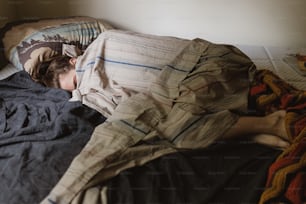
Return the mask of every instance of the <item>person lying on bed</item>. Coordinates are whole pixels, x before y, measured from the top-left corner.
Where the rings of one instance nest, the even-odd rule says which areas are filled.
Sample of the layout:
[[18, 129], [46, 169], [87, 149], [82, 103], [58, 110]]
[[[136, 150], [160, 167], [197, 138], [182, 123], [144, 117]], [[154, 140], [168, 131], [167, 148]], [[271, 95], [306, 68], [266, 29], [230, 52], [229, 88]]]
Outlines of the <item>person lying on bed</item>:
[[[280, 110], [268, 115], [263, 117], [249, 116], [243, 116], [239, 118], [237, 122], [230, 130], [226, 132], [222, 139], [234, 138], [245, 135], [252, 135], [252, 139], [256, 142], [266, 145], [278, 148], [285, 148], [289, 146], [289, 144], [284, 123], [285, 111]], [[60, 56], [51, 61], [49, 66], [47, 72], [41, 80], [42, 83], [49, 87], [60, 88], [71, 92], [76, 89], [77, 83], [75, 67], [76, 62], [78, 58], [71, 58], [67, 56]]]
[[47, 64], [44, 65], [47, 70], [45, 70], [43, 75], [39, 76], [38, 77], [38, 82], [39, 82], [48, 87], [59, 88], [66, 90], [71, 92], [76, 89], [77, 83], [76, 76], [75, 65], [77, 58], [71, 57], [64, 55], [63, 55], [53, 59], [53, 60], [46, 65]]

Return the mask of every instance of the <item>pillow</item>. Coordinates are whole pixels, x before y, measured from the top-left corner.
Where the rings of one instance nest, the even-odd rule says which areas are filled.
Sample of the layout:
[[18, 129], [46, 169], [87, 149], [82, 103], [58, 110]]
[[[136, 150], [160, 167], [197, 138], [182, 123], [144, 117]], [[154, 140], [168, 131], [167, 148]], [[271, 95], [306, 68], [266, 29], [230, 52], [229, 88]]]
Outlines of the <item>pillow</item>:
[[12, 24], [6, 28], [2, 38], [3, 47], [5, 58], [10, 62], [18, 69], [27, 71], [32, 75], [37, 72], [38, 66], [43, 62], [51, 60], [54, 57], [62, 54], [62, 44], [71, 44], [77, 46], [80, 50], [85, 50], [88, 45], [103, 31], [114, 28], [102, 20], [89, 17], [67, 17], [65, 18], [41, 19], [28, 22], [17, 23], [17, 25]]

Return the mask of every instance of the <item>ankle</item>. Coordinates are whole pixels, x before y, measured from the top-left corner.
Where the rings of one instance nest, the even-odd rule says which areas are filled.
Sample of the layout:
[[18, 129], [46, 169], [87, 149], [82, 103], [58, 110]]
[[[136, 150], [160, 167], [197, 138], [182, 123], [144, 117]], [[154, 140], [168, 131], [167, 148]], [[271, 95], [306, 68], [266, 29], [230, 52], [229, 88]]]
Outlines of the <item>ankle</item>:
[[270, 134], [276, 135], [281, 137], [285, 139], [287, 139], [287, 136], [285, 128], [285, 122], [284, 120], [286, 112], [284, 111], [278, 111], [264, 117], [264, 120], [266, 124], [267, 130]]

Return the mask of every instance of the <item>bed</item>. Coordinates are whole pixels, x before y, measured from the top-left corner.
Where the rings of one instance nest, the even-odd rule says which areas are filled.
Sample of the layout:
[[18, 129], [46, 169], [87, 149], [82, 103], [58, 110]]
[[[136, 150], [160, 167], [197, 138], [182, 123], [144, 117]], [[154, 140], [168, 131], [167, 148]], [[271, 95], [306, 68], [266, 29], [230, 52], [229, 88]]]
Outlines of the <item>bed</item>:
[[[131, 148], [127, 151], [112, 152], [117, 141], [108, 140], [114, 142], [96, 147], [98, 151], [107, 153], [99, 158], [92, 152], [88, 151], [88, 147], [95, 146], [91, 139], [99, 136], [100, 126], [106, 124], [106, 118], [92, 105], [71, 100], [71, 94], [63, 90], [44, 87], [35, 81], [36, 66], [42, 61], [61, 53], [63, 44], [74, 44], [84, 51], [101, 34], [115, 29], [102, 20], [86, 17], [66, 17], [68, 18], [35, 20], [8, 24], [1, 32], [2, 45], [0, 77], [1, 105], [1, 136], [0, 156], [1, 168], [0, 203], [20, 204], [25, 203], [82, 203], [87, 204], [110, 203], [232, 203], [302, 203], [306, 201], [306, 182], [305, 172], [306, 168], [305, 149], [305, 96], [295, 100], [295, 105], [287, 107], [299, 114], [298, 121], [296, 115], [289, 118], [300, 123], [292, 123], [296, 135], [294, 144], [285, 151], [257, 144], [248, 139], [240, 139], [229, 141], [214, 141], [204, 148], [192, 148], [175, 150], [164, 141], [157, 141], [154, 137], [144, 140], [136, 140], [129, 144]], [[282, 59], [287, 54], [294, 54], [300, 50], [282, 49], [236, 45], [253, 60], [258, 69], [273, 71], [262, 74], [274, 77], [273, 72], [281, 78], [274, 78], [280, 81], [285, 81], [301, 90], [305, 90], [306, 78]], [[128, 156], [145, 159], [119, 163], [120, 159]], [[288, 85], [285, 90], [295, 93], [296, 89]], [[76, 170], [76, 165], [82, 168], [84, 175]], [[150, 147], [149, 151], [142, 151], [144, 147]], [[113, 129], [104, 129], [102, 134]], [[111, 34], [108, 38], [115, 38]], [[91, 161], [97, 161], [94, 165]]]

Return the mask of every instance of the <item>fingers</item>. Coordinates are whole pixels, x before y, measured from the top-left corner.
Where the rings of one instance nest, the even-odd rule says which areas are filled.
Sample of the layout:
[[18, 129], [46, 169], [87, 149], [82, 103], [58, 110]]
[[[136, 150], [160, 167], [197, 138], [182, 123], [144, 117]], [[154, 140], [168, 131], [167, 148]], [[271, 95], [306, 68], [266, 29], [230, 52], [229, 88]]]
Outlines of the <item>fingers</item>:
[[290, 146], [290, 143], [286, 141], [280, 137], [272, 135], [266, 134], [260, 134], [253, 136], [251, 139], [257, 143], [268, 146], [276, 148], [284, 149]]

